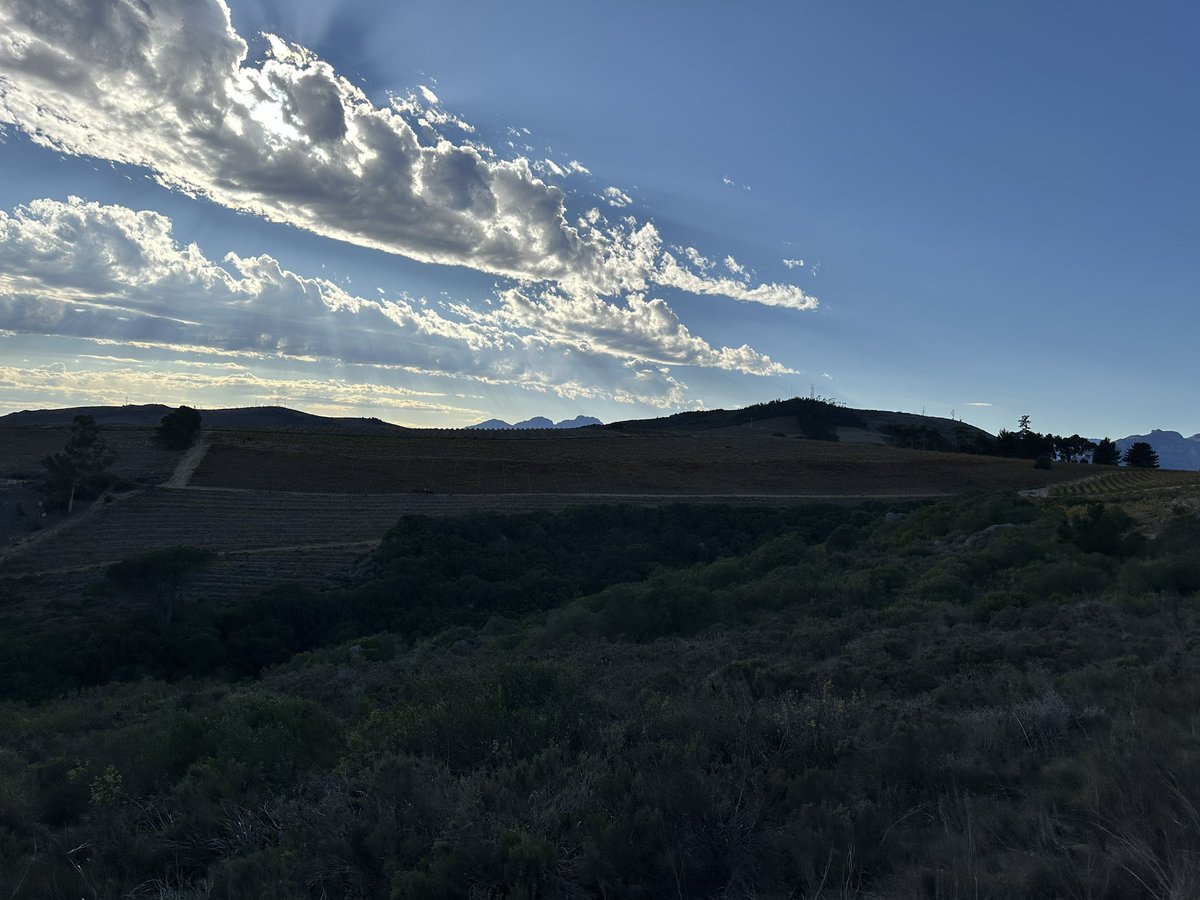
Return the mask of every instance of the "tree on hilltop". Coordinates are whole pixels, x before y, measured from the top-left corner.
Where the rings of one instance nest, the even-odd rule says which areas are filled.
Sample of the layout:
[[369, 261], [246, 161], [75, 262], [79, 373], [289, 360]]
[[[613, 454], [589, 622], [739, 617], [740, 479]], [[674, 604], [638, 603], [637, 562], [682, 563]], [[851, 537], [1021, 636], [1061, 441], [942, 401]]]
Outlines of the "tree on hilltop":
[[1126, 466], [1140, 468], [1159, 468], [1159, 459], [1151, 444], [1147, 442], [1135, 442], [1124, 452], [1123, 461]]
[[68, 513], [72, 512], [75, 499], [81, 488], [102, 487], [100, 477], [116, 458], [116, 452], [106, 444], [92, 415], [76, 415], [72, 423], [70, 436], [63, 450], [46, 456], [41, 462], [46, 470], [43, 486], [48, 506], [55, 507], [65, 506]]
[[170, 449], [186, 449], [194, 442], [201, 428], [201, 416], [199, 411], [187, 406], [182, 406], [163, 417], [156, 429], [156, 438]]

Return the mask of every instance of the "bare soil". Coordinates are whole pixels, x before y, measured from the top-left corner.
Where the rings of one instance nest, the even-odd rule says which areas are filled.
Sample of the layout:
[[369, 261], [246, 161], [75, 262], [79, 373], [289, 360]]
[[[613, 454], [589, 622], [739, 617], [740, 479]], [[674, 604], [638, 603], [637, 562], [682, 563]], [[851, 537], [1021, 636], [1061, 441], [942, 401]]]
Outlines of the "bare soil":
[[588, 429], [575, 432], [413, 432], [398, 436], [301, 435], [277, 432], [218, 432], [189, 484], [197, 486], [304, 492], [488, 494], [551, 494], [658, 493], [697, 495], [929, 496], [979, 490], [1026, 490], [1059, 484], [1090, 474], [1085, 466], [1060, 465], [1049, 471], [1034, 469], [1028, 461], [919, 451], [866, 444], [811, 441], [764, 431], [668, 432], [628, 432]]

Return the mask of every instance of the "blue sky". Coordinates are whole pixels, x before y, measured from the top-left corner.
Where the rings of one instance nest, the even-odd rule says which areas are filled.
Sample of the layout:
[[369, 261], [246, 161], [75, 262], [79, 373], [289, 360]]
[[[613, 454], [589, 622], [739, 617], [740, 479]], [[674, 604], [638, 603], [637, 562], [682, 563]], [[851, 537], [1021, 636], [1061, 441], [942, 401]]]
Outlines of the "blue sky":
[[219, 406], [277, 402], [327, 414], [375, 415], [401, 424], [457, 426], [492, 416], [619, 419], [816, 393], [856, 406], [954, 415], [994, 431], [1029, 413], [1036, 429], [1118, 436], [1161, 428], [1200, 432], [1197, 383], [1200, 102], [1200, 14], [1192, 4], [1020, 3], [597, 4], [157, 0], [148, 6], [113, 0], [6, 0], [0, 15], [0, 410], [121, 401]]

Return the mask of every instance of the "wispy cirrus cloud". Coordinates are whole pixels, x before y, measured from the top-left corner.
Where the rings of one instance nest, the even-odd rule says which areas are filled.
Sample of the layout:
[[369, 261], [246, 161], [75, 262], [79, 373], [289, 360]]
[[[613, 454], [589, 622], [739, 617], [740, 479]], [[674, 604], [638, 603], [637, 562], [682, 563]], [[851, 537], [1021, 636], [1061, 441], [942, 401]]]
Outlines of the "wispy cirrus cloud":
[[268, 51], [262, 63], [248, 63], [246, 42], [234, 29], [224, 0], [157, 0], [152, 4], [107, 0], [6, 0], [0, 7], [0, 118], [59, 151], [145, 167], [169, 187], [328, 237], [430, 263], [458, 265], [527, 282], [549, 282], [572, 294], [620, 295], [659, 286], [790, 309], [812, 309], [818, 301], [792, 284], [749, 285], [697, 271], [669, 256], [653, 223], [611, 223], [599, 214], [568, 222], [565, 188], [547, 179], [583, 166], [535, 165], [523, 156], [505, 160], [484, 144], [465, 135], [472, 127], [443, 110], [431, 88], [377, 107], [364, 92], [306, 49], [268, 35]]

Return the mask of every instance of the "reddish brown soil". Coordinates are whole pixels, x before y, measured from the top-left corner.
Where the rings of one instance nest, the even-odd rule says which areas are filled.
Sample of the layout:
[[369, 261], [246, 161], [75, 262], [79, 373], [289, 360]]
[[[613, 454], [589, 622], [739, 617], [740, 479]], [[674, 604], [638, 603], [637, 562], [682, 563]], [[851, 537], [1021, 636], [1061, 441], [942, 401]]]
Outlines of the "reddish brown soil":
[[1028, 461], [916, 451], [871, 445], [818, 442], [750, 432], [677, 433], [625, 432], [590, 429], [576, 432], [419, 432], [396, 436], [303, 435], [281, 432], [231, 432], [214, 434], [212, 447], [192, 478], [193, 486], [308, 492], [486, 494], [597, 494], [612, 493], [845, 495], [850, 496], [916, 496], [982, 490], [1039, 488], [1089, 475], [1085, 466], [1060, 465], [1050, 471], [1035, 470]]

